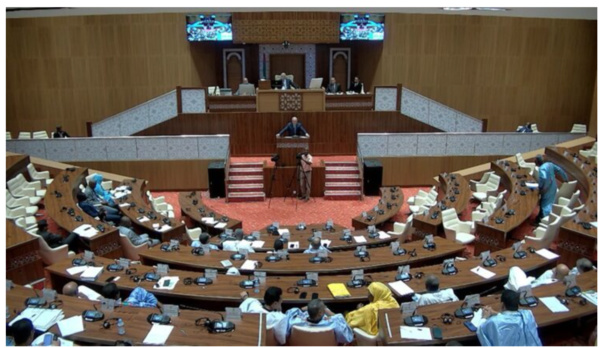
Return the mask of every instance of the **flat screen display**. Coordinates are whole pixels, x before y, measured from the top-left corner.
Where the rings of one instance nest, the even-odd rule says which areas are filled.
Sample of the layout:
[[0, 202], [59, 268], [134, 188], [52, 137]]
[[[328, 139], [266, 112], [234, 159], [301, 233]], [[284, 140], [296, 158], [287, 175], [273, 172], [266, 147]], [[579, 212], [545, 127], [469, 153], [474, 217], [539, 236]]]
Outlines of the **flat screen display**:
[[187, 23], [186, 28], [188, 41], [192, 42], [199, 41], [232, 41], [232, 33], [231, 14], [214, 14], [210, 15], [199, 14], [195, 15], [186, 15]]
[[340, 20], [340, 41], [355, 40], [372, 40], [376, 41], [384, 39], [384, 14], [342, 14]]

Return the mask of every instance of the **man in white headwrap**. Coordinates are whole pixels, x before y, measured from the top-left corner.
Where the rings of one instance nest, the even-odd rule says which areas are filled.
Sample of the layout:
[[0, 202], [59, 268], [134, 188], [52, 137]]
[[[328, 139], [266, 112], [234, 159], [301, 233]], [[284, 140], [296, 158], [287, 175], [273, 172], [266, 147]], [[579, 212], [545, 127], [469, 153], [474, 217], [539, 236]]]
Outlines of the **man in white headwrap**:
[[505, 290], [510, 290], [518, 292], [520, 288], [531, 285], [531, 283], [536, 279], [533, 277], [527, 277], [525, 273], [521, 268], [515, 266], [510, 268], [508, 279], [508, 282], [504, 286]]

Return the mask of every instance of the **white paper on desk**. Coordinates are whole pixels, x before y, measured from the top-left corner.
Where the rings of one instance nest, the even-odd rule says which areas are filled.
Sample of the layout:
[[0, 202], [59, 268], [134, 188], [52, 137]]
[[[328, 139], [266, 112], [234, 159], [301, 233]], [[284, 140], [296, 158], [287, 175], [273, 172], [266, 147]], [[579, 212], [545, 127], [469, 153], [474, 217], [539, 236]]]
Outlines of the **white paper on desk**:
[[387, 233], [382, 231], [381, 231], [378, 232], [379, 239], [388, 239], [392, 237]]
[[[177, 276], [165, 276], [167, 277], [162, 277], [158, 282], [158, 289], [161, 290], [172, 290], [176, 287], [175, 286], [179, 280], [179, 277]], [[167, 280], [170, 280], [170, 283], [168, 287], [165, 287], [164, 284]]]
[[332, 242], [332, 241], [327, 239], [323, 239], [322, 238], [321, 243], [325, 248], [328, 248]]
[[119, 192], [115, 192], [114, 197], [116, 199], [118, 199], [127, 195], [132, 192], [128, 191], [117, 191]]
[[554, 313], [567, 312], [570, 310], [565, 306], [555, 297], [541, 297], [540, 300], [550, 311]]
[[290, 233], [289, 229], [278, 229], [279, 234], [282, 235], [284, 234], [282, 233]]
[[144, 216], [142, 217], [138, 217], [137, 221], [138, 220], [141, 223], [145, 222], [150, 221], [148, 217]]
[[427, 327], [416, 327], [404, 326], [400, 326], [400, 335], [402, 339], [406, 339], [427, 340], [432, 340], [431, 330]]
[[103, 271], [103, 266], [98, 266], [100, 267], [88, 267], [79, 277], [83, 280], [95, 281], [98, 277]]
[[251, 244], [250, 244], [252, 248], [262, 248], [264, 246], [265, 242], [263, 241], [258, 240], [256, 241], [251, 242]]
[[219, 222], [221, 223], [217, 223], [214, 227], [220, 229], [222, 229], [226, 227], [227, 223], [225, 222]]
[[560, 256], [552, 252], [545, 248], [538, 250], [536, 250], [536, 254], [537, 254], [549, 260], [551, 260], [559, 257]]
[[78, 288], [78, 292], [81, 294], [85, 295], [90, 301], [99, 301], [102, 296], [100, 294], [93, 290], [81, 284]]
[[47, 331], [60, 320], [64, 319], [64, 312], [60, 309], [29, 308], [26, 308], [15, 318], [8, 324], [11, 325], [18, 320], [26, 318], [31, 320], [35, 329], [43, 332]]
[[363, 236], [353, 236], [355, 242], [358, 243], [367, 243], [367, 241], [365, 237]]
[[534, 182], [526, 182], [526, 186], [531, 189], [535, 189], [539, 187], [539, 184]]
[[125, 207], [129, 207], [130, 205], [130, 203], [121, 203], [123, 204], [119, 204], [119, 207], [123, 208]]
[[93, 227], [89, 224], [83, 224], [72, 231], [82, 237], [85, 237], [90, 238], [94, 236], [98, 233], [98, 230]]
[[143, 343], [147, 345], [164, 345], [173, 330], [174, 326], [170, 325], [153, 324], [151, 329], [145, 338]]
[[214, 218], [210, 217], [203, 217], [201, 220], [201, 221], [206, 223], [210, 223], [214, 221]]
[[242, 270], [254, 270], [256, 266], [256, 262], [258, 261], [249, 260], [246, 260], [242, 265], [240, 268]]
[[482, 267], [478, 266], [470, 270], [472, 271], [472, 272], [486, 279], [489, 279], [495, 276], [496, 274]]
[[74, 275], [85, 271], [88, 267], [89, 266], [77, 266], [69, 268], [66, 270], [70, 275]]
[[480, 309], [476, 311], [475, 310], [473, 318], [471, 319], [471, 323], [477, 328], [484, 323], [487, 319], [483, 318], [483, 311], [484, 310]]
[[58, 327], [62, 336], [67, 336], [84, 331], [83, 319], [81, 315], [77, 315], [79, 316], [74, 316], [67, 319], [62, 320], [58, 322]]
[[172, 227], [166, 224], [164, 225], [162, 225], [158, 230], [158, 231], [163, 232], [167, 231], [171, 229], [172, 229]]
[[596, 228], [598, 228], [599, 226], [599, 225], [597, 221], [593, 221], [589, 223]]
[[406, 284], [402, 281], [396, 281], [394, 282], [388, 283], [388, 286], [398, 294], [401, 296], [407, 295], [415, 292]]

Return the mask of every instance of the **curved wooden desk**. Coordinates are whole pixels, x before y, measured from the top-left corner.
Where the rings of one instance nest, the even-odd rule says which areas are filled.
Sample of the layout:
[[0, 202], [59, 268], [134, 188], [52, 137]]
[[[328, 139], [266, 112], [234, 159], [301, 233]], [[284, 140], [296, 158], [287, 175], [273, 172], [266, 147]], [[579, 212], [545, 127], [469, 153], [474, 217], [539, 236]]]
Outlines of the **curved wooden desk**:
[[[153, 238], [160, 239], [163, 243], [172, 239], [183, 240], [186, 234], [184, 224], [174, 218], [170, 218], [165, 217], [158, 212], [147, 202], [146, 189], [147, 181], [142, 179], [136, 179], [134, 180], [125, 180], [120, 185], [131, 186], [131, 194], [123, 197], [115, 201], [119, 206], [124, 215], [130, 218], [139, 233], [147, 233]], [[152, 226], [159, 223], [160, 228], [170, 224], [171, 228], [165, 231], [159, 231]], [[136, 207], [120, 207], [120, 204], [130, 204], [134, 203]], [[144, 222], [140, 222], [139, 218], [147, 217], [149, 220]], [[139, 211], [143, 208], [143, 214]]]
[[[296, 225], [290, 225], [280, 226], [280, 229], [288, 229], [290, 234], [290, 241], [299, 241], [300, 245], [298, 249], [288, 249], [289, 253], [302, 253], [309, 247], [309, 243], [308, 239], [312, 236], [314, 231], [322, 231], [322, 239], [327, 239], [331, 241], [328, 249], [332, 251], [351, 250], [355, 250], [357, 246], [375, 247], [389, 244], [397, 239], [398, 236], [390, 235], [390, 238], [383, 239], [377, 238], [369, 238], [369, 234], [367, 230], [352, 231], [352, 236], [363, 236], [368, 241], [365, 243], [357, 243], [353, 238], [351, 243], [339, 239], [343, 234], [345, 227], [335, 224], [333, 226], [333, 230], [329, 231], [325, 230], [325, 223], [320, 224], [311, 224], [307, 225], [305, 230], [298, 230]], [[260, 240], [265, 242], [262, 248], [253, 248], [257, 252], [273, 251], [274, 241], [281, 237], [268, 234], [267, 227], [260, 230]], [[213, 237], [213, 242], [217, 244], [221, 242], [219, 236]]]
[[14, 221], [6, 219], [6, 279], [11, 280], [16, 284], [20, 284], [24, 285], [40, 279], [44, 277], [44, 269], [43, 262], [39, 254], [39, 241], [22, 229], [15, 225]]
[[[426, 326], [430, 328], [434, 326], [441, 328], [443, 340], [422, 340], [402, 339], [399, 330], [399, 326], [404, 325], [401, 313], [398, 309], [387, 309], [379, 310], [378, 321], [379, 332], [385, 345], [433, 345], [445, 343], [452, 340], [464, 341], [465, 340], [476, 340], [476, 333], [470, 332], [462, 323], [469, 320], [456, 319], [450, 324], [443, 324], [441, 317], [444, 313], [453, 313], [460, 306], [462, 302], [453, 302], [419, 307], [417, 313], [426, 316], [429, 320]], [[540, 328], [554, 325], [588, 316], [596, 316], [597, 307], [590, 303], [583, 306], [577, 303], [569, 303], [569, 312], [553, 313], [543, 304], [539, 300], [539, 306], [527, 309], [532, 309], [537, 324]], [[566, 287], [560, 282], [541, 286], [534, 289], [533, 294], [537, 297], [546, 297], [560, 295], [564, 295]], [[589, 272], [577, 277], [577, 284], [583, 291], [590, 290], [597, 290], [597, 272]], [[496, 311], [501, 311], [500, 294], [481, 298], [481, 304], [490, 306]]]
[[[439, 203], [443, 204], [447, 209], [454, 208], [457, 214], [461, 214], [468, 204], [472, 193], [470, 189], [468, 181], [460, 174], [451, 174], [445, 173], [439, 175], [440, 185], [440, 194], [443, 198], [439, 199]], [[429, 209], [428, 215], [415, 215], [413, 219], [413, 226], [416, 229], [412, 236], [422, 239], [427, 234], [445, 236], [443, 226], [441, 214], [441, 209], [438, 204]], [[436, 220], [431, 217], [435, 212], [438, 214]], [[451, 201], [452, 197], [456, 200]]]
[[226, 217], [228, 220], [223, 228], [217, 228], [213, 225], [208, 224], [201, 220], [206, 217], [212, 217], [220, 222], [225, 216], [211, 209], [202, 202], [201, 193], [197, 191], [179, 192], [179, 202], [183, 216], [187, 216], [203, 229], [202, 230], [207, 232], [212, 235], [217, 235], [221, 233], [226, 229], [233, 229], [242, 228], [242, 222], [235, 219]]
[[[480, 264], [479, 260], [469, 260], [456, 263], [459, 272], [454, 276], [442, 276], [440, 264], [410, 269], [412, 276], [421, 271], [425, 275], [420, 279], [414, 278], [406, 283], [417, 293], [426, 292], [425, 283], [426, 275], [436, 275], [441, 281], [441, 288], [452, 288], [461, 299], [464, 295], [483, 291], [506, 282], [510, 268], [517, 265], [529, 275], [538, 275], [555, 264], [557, 260], [548, 260], [536, 254], [530, 254], [524, 259], [514, 259], [511, 255], [513, 250], [507, 249], [492, 254], [492, 256], [501, 255], [506, 257], [506, 262], [498, 262], [498, 266], [488, 269], [497, 275], [487, 280], [469, 271]], [[173, 269], [169, 271], [169, 276], [178, 276], [180, 279], [174, 290], [162, 290], [153, 288], [154, 283], [142, 282], [138, 284], [156, 295], [161, 302], [177, 304], [183, 301], [189, 305], [208, 309], [221, 310], [228, 306], [238, 306], [241, 302], [239, 294], [242, 290], [238, 284], [247, 276], [228, 276], [219, 274], [214, 284], [207, 286], [185, 286], [182, 280], [188, 277], [195, 278], [203, 275], [202, 272], [181, 271]], [[52, 287], [59, 290], [69, 281], [83, 283], [99, 291], [109, 276], [121, 276], [117, 283], [124, 297], [138, 285], [122, 272], [103, 272], [95, 282], [81, 282], [79, 274], [71, 275], [65, 271], [72, 266], [70, 260], [65, 260], [46, 268]], [[337, 306], [344, 310], [353, 305], [367, 301], [368, 295], [367, 288], [348, 288], [351, 298], [333, 298], [327, 287], [329, 283], [345, 283], [352, 279], [350, 274], [341, 275], [321, 275], [316, 287], [300, 288], [300, 291], [315, 293], [330, 306]], [[267, 287], [272, 286], [280, 287], [283, 291], [284, 307], [304, 306], [311, 298], [300, 299], [298, 294], [286, 291], [296, 285], [297, 281], [304, 276], [289, 276], [267, 275], [266, 285], [260, 287], [258, 293], [248, 290], [253, 297], [262, 298]], [[396, 271], [368, 273], [374, 281], [386, 283], [395, 281]], [[152, 266], [138, 265], [132, 267], [137, 269], [136, 274], [140, 275], [154, 270]], [[105, 266], [115, 261], [97, 256], [95, 261]], [[409, 295], [403, 297], [395, 294], [396, 298], [402, 302], [411, 300]]]
[[[372, 209], [366, 212], [368, 216], [365, 218], [360, 214], [352, 219], [352, 225], [356, 230], [367, 229], [368, 226], [382, 224], [394, 216], [400, 211], [404, 198], [403, 192], [399, 186], [395, 186], [393, 187], [380, 187], [380, 194], [381, 198], [377, 205], [378, 209], [382, 210], [384, 214], [377, 213]], [[382, 200], [384, 204], [380, 204]], [[371, 216], [371, 219], [367, 218]]]
[[[465, 247], [441, 238], [435, 238], [437, 246], [435, 251], [424, 250], [421, 242], [407, 243], [402, 246], [408, 250], [416, 249], [418, 255], [410, 259], [409, 255], [397, 256], [392, 255], [390, 248], [381, 248], [369, 249], [371, 261], [360, 262], [360, 258], [354, 256], [354, 251], [340, 251], [329, 254], [333, 258], [332, 262], [316, 264], [308, 262], [315, 254], [294, 254], [290, 256], [290, 260], [273, 263], [265, 262], [265, 253], [257, 253], [249, 254], [248, 259], [262, 262], [264, 266], [258, 271], [264, 271], [269, 274], [284, 275], [303, 275], [308, 271], [324, 274], [347, 274], [356, 269], [363, 269], [367, 271], [376, 271], [394, 269], [400, 265], [409, 264], [414, 266], [438, 263], [442, 260], [461, 254]], [[211, 252], [210, 255], [196, 256], [191, 254], [191, 247], [181, 246], [180, 251], [170, 252], [161, 251], [160, 248], [151, 248], [140, 253], [140, 259], [144, 265], [153, 265], [159, 263], [168, 264], [177, 269], [201, 271], [207, 268], [215, 269], [224, 274], [227, 269], [221, 264], [221, 260], [229, 260], [232, 253], [227, 251]], [[239, 269], [245, 261], [231, 261], [236, 268], [243, 274], [251, 274], [253, 271]]]
[[[179, 317], [171, 318], [171, 325], [175, 326], [171, 333], [166, 341], [166, 345], [187, 346], [197, 346], [199, 342], [206, 346], [264, 346], [266, 342], [266, 317], [262, 314], [243, 314], [241, 320], [234, 320], [235, 328], [234, 332], [223, 334], [211, 334], [203, 327], [195, 327], [195, 320], [202, 317], [208, 317], [212, 319], [220, 319], [220, 314], [210, 311], [180, 310]], [[115, 322], [110, 329], [102, 329], [104, 320], [95, 322], [84, 322], [84, 331], [67, 337], [67, 339], [72, 340], [81, 345], [113, 345], [120, 340], [130, 340], [133, 345], [144, 345], [143, 340], [151, 329], [151, 325], [147, 320], [148, 315], [161, 312], [156, 308], [118, 307], [111, 313], [104, 313], [106, 319], [120, 317], [124, 320], [126, 332], [124, 336], [118, 335]], [[33, 290], [17, 286], [6, 293], [6, 302], [11, 311], [7, 323], [15, 318], [17, 314], [25, 308], [24, 304], [26, 299], [35, 296]], [[57, 298], [63, 301], [62, 309], [66, 318], [81, 314], [85, 310], [94, 310], [93, 302], [72, 297], [58, 295]], [[55, 324], [49, 331], [60, 336], [60, 331]], [[99, 304], [95, 302], [98, 309]]]
[[[96, 255], [110, 257], [120, 257], [123, 253], [120, 245], [118, 232], [116, 228], [95, 219], [88, 215], [79, 208], [76, 202], [75, 197], [79, 189], [80, 184], [88, 174], [88, 168], [74, 167], [74, 171], [63, 170], [59, 174], [55, 176], [53, 182], [48, 186], [44, 202], [48, 216], [52, 219], [62, 228], [67, 231], [72, 232], [81, 225], [88, 224], [94, 227], [103, 226], [106, 232], [100, 232], [93, 237], [89, 238], [79, 237]], [[72, 208], [75, 212], [75, 216], [70, 216], [67, 211]], [[75, 221], [79, 215], [81, 221]], [[61, 197], [57, 197], [56, 193], [60, 193]]]
[[[508, 191], [509, 195], [504, 206], [489, 217], [488, 222], [476, 222], [476, 231], [478, 235], [475, 245], [475, 255], [478, 255], [481, 251], [490, 250], [494, 251], [508, 246], [508, 240], [510, 233], [528, 219], [538, 204], [539, 197], [539, 193], [537, 189], [533, 190], [521, 184], [525, 182], [537, 183], [533, 177], [529, 175], [527, 170], [521, 168], [514, 162], [504, 160], [500, 160], [495, 162], [491, 162], [491, 170], [496, 172], [501, 177], [501, 183]], [[500, 224], [495, 221], [496, 217], [503, 219], [503, 223]], [[510, 210], [514, 210], [514, 215], [510, 216], [506, 214]], [[522, 191], [526, 195], [521, 195]]]
[[[597, 165], [594, 161], [590, 161], [582, 155], [564, 148], [552, 147], [547, 147], [545, 151], [547, 158], [560, 167], [568, 174], [570, 180], [574, 179], [578, 181], [577, 189], [580, 189], [580, 199], [585, 205], [584, 209], [578, 212], [575, 218], [567, 222], [560, 227], [558, 250], [566, 264], [571, 267], [575, 265], [577, 259], [583, 257], [596, 260], [597, 228], [591, 225], [589, 229], [585, 229], [581, 223], [585, 222], [588, 223], [597, 221], [597, 188], [596, 184], [597, 176]], [[574, 154], [578, 158], [573, 158]]]

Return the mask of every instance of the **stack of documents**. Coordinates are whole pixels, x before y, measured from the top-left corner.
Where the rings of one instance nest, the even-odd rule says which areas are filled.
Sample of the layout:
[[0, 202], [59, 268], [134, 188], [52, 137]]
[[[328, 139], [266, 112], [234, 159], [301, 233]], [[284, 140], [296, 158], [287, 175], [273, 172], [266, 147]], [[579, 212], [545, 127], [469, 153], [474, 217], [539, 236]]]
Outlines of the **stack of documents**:
[[399, 281], [392, 282], [387, 284], [392, 290], [398, 294], [398, 295], [403, 296], [414, 293], [413, 289], [412, 289], [406, 284], [403, 281]]
[[170, 325], [153, 324], [151, 329], [147, 335], [143, 342], [146, 345], [164, 345], [173, 330], [174, 326]]
[[378, 232], [379, 239], [388, 239], [392, 237], [387, 233], [382, 231], [381, 231]]
[[221, 222], [217, 223], [214, 227], [220, 229], [222, 229], [226, 227], [227, 223], [223, 222]]
[[353, 236], [355, 242], [358, 243], [366, 243], [367, 241], [365, 237], [363, 236]]
[[593, 303], [596, 307], [597, 305], [597, 292], [594, 290], [589, 290], [582, 292], [581, 296], [587, 300], [587, 301]]
[[60, 309], [29, 308], [26, 308], [17, 317], [10, 322], [10, 326], [11, 325], [18, 320], [26, 318], [31, 320], [35, 329], [43, 332], [48, 331], [51, 327], [64, 318], [64, 312]]
[[327, 286], [334, 298], [341, 298], [350, 297], [351, 295], [344, 284], [342, 283], [331, 283]]
[[74, 316], [70, 318], [59, 321], [58, 324], [59, 329], [62, 336], [68, 336], [76, 333], [83, 332], [84, 330], [83, 320], [81, 315], [77, 315], [79, 316]]
[[245, 270], [253, 270], [257, 267], [256, 266], [257, 261], [250, 260], [246, 260], [242, 265], [240, 268], [240, 269]]
[[80, 277], [82, 281], [95, 281], [101, 273], [102, 273], [104, 268], [102, 266], [98, 267], [89, 267], [84, 271], [83, 272]]
[[74, 267], [69, 268], [66, 270], [70, 275], [74, 275], [85, 271], [90, 266], [76, 266]]
[[88, 224], [83, 224], [76, 228], [73, 232], [77, 234], [81, 237], [88, 238], [90, 238], [94, 236], [98, 233], [98, 230]]
[[218, 223], [218, 221], [215, 221], [213, 217], [204, 217], [200, 220], [205, 223], [210, 225], [214, 225]]

